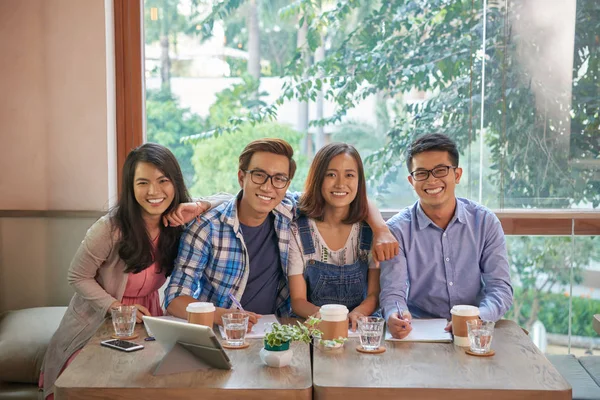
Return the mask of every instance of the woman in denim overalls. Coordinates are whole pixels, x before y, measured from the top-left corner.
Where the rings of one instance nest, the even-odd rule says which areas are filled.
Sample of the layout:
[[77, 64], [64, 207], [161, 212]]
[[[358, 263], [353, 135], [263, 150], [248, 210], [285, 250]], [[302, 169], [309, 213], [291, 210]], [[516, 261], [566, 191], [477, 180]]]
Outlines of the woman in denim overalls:
[[373, 314], [378, 309], [379, 283], [379, 269], [369, 265], [372, 236], [372, 231], [364, 221], [368, 212], [368, 207], [363, 166], [360, 156], [353, 146], [341, 143], [332, 143], [322, 148], [316, 155], [311, 165], [304, 192], [298, 205], [302, 214], [292, 226], [294, 237], [290, 243], [289, 266], [289, 281], [293, 312], [298, 316], [307, 317], [318, 313], [321, 305], [328, 304], [343, 304], [350, 310], [349, 317], [354, 330], [359, 317]]

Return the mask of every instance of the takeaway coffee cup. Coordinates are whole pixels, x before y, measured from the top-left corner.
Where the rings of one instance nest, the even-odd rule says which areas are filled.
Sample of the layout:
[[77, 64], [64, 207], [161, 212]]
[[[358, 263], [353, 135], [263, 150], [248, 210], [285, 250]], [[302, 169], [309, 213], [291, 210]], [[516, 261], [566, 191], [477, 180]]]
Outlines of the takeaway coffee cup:
[[456, 305], [451, 309], [452, 321], [452, 329], [454, 337], [454, 344], [463, 347], [469, 347], [470, 344], [468, 336], [467, 321], [474, 320], [479, 318], [479, 308], [471, 305]]
[[188, 322], [190, 323], [207, 326], [211, 328], [213, 327], [214, 320], [215, 308], [214, 304], [207, 302], [195, 302], [188, 304], [186, 309]]
[[326, 340], [332, 340], [340, 337], [347, 338], [348, 332], [348, 311], [347, 306], [335, 304], [327, 304], [320, 307], [321, 323], [319, 324], [319, 328], [323, 333], [321, 339]]

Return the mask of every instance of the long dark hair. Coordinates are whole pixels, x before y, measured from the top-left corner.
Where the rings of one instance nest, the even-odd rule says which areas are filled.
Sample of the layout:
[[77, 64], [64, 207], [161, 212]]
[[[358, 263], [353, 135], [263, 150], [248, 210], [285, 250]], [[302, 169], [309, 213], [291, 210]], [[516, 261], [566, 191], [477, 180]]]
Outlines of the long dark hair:
[[356, 198], [351, 202], [348, 214], [342, 222], [346, 224], [352, 224], [366, 219], [368, 212], [368, 202], [366, 192], [366, 183], [363, 165], [361, 158], [357, 150], [351, 145], [344, 143], [330, 143], [319, 150], [312, 161], [305, 184], [304, 192], [299, 202], [300, 211], [310, 218], [318, 220], [323, 220], [326, 202], [322, 195], [321, 190], [330, 161], [335, 157], [342, 154], [347, 154], [353, 157], [357, 164], [358, 184]]
[[129, 153], [123, 166], [121, 191], [118, 203], [112, 213], [113, 226], [120, 231], [120, 238], [117, 244], [119, 255], [126, 265], [125, 272], [139, 273], [147, 268], [156, 261], [159, 269], [159, 273], [169, 276], [173, 269], [179, 241], [183, 227], [166, 227], [160, 222], [160, 234], [155, 252], [142, 215], [142, 209], [134, 196], [134, 178], [137, 165], [140, 162], [150, 163], [160, 170], [174, 185], [174, 198], [164, 214], [168, 213], [181, 203], [191, 201], [186, 187], [180, 167], [175, 157], [170, 150], [161, 145], [153, 143], [146, 143], [136, 148]]

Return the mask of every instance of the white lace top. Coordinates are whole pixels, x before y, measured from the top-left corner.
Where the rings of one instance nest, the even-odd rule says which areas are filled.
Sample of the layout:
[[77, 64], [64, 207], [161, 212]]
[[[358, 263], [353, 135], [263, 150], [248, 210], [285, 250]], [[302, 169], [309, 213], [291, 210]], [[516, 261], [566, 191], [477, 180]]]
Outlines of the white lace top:
[[377, 268], [372, 261], [370, 251], [360, 250], [360, 235], [361, 223], [353, 223], [351, 231], [345, 244], [341, 249], [334, 251], [327, 247], [327, 245], [321, 235], [314, 220], [309, 218], [308, 220], [315, 251], [313, 254], [305, 255], [302, 246], [298, 227], [296, 223], [292, 223], [291, 227], [292, 237], [289, 248], [288, 263], [288, 276], [303, 274], [306, 263], [310, 260], [314, 260], [339, 266], [353, 264], [360, 257], [366, 257], [369, 261], [369, 268]]

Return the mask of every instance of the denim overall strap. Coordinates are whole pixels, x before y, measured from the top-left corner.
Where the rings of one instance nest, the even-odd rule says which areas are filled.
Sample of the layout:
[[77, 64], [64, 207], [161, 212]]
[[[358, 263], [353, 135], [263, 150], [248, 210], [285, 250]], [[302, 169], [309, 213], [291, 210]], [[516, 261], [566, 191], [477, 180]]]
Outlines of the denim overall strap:
[[302, 214], [296, 221], [298, 228], [304, 255], [314, 254], [316, 252], [310, 228], [308, 217]]
[[360, 240], [360, 247], [359, 245], [360, 250], [365, 250], [367, 251], [371, 249], [373, 237], [373, 233], [372, 230], [368, 224], [364, 222], [361, 223]]
[[317, 306], [321, 306], [325, 304], [341, 304], [346, 306], [351, 310], [357, 306], [365, 299], [367, 292], [367, 277], [368, 265], [366, 260], [357, 260], [355, 263], [341, 266], [326, 263], [314, 260], [309, 260], [306, 265], [304, 273], [304, 277], [307, 287], [307, 300], [311, 303]]
[[[367, 292], [368, 258], [357, 254], [355, 263], [340, 266], [312, 259], [307, 261], [303, 274], [307, 287], [307, 300], [317, 306], [321, 306], [325, 304], [340, 304], [345, 305], [351, 310], [357, 306], [365, 299]], [[369, 249], [371, 245], [372, 233], [368, 226], [362, 226], [359, 235], [363, 237], [365, 244], [360, 246], [360, 253], [364, 252], [364, 248]], [[309, 244], [313, 245], [312, 236]]]

